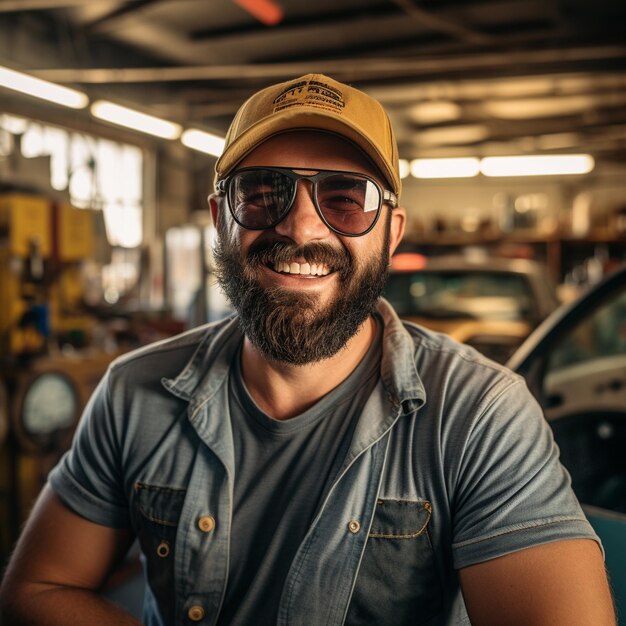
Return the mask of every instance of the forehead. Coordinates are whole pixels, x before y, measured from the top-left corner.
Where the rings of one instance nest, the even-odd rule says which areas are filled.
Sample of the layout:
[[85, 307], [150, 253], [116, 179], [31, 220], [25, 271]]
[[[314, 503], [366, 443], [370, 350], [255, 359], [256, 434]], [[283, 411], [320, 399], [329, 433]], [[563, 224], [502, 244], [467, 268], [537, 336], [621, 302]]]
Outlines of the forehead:
[[239, 163], [237, 167], [260, 166], [289, 167], [296, 169], [318, 169], [341, 170], [359, 172], [368, 174], [379, 180], [384, 180], [378, 170], [364, 153], [355, 145], [346, 139], [331, 133], [316, 131], [291, 131], [271, 137], [258, 146]]

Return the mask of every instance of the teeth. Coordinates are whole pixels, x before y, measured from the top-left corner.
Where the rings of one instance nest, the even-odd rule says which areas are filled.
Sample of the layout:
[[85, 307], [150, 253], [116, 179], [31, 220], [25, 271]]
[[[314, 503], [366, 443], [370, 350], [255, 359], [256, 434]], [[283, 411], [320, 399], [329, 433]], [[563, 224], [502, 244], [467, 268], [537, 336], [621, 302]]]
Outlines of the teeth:
[[330, 269], [324, 264], [315, 264], [317, 263], [310, 264], [306, 262], [302, 263], [292, 262], [291, 263], [280, 261], [274, 265], [275, 271], [282, 273], [320, 276], [324, 276], [330, 273]]

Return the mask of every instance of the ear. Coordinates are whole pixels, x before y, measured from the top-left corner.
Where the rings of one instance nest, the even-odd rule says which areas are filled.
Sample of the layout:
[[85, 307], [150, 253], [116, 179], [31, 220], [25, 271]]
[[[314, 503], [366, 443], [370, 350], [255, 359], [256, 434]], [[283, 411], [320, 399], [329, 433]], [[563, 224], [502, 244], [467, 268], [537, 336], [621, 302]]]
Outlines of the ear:
[[220, 213], [221, 197], [214, 193], [211, 193], [207, 198], [213, 223], [217, 228]]
[[402, 239], [405, 230], [406, 218], [406, 210], [402, 207], [397, 207], [391, 211], [390, 237], [389, 240], [389, 256], [391, 257]]

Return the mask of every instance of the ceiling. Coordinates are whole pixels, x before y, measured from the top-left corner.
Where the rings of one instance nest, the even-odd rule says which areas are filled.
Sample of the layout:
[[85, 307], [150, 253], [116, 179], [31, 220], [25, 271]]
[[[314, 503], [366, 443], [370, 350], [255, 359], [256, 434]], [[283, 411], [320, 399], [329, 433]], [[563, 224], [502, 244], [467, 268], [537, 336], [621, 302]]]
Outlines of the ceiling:
[[[622, 0], [279, 0], [47, 0], [0, 0], [0, 63], [87, 91], [94, 98], [103, 96], [191, 126], [223, 134], [238, 105], [257, 88], [309, 72], [322, 72], [360, 87], [382, 101], [389, 112], [397, 132], [402, 158], [590, 151], [598, 161], [626, 164], [626, 2]], [[278, 22], [270, 26], [256, 16], [266, 3], [279, 5]], [[0, 109], [8, 91], [0, 89]]]

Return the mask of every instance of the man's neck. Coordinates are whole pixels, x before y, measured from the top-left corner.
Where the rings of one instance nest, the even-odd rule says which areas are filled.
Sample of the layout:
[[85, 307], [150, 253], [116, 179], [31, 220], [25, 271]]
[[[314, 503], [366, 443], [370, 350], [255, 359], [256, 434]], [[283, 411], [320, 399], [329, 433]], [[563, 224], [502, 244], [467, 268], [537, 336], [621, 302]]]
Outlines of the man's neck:
[[245, 338], [242, 353], [242, 375], [248, 391], [261, 409], [270, 416], [279, 420], [291, 418], [304, 412], [330, 391], [346, 379], [365, 356], [376, 336], [376, 321], [371, 315], [363, 324], [342, 350], [329, 359], [305, 365], [292, 365], [268, 360]]

